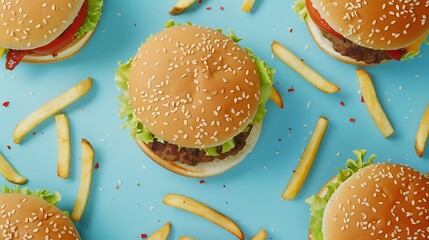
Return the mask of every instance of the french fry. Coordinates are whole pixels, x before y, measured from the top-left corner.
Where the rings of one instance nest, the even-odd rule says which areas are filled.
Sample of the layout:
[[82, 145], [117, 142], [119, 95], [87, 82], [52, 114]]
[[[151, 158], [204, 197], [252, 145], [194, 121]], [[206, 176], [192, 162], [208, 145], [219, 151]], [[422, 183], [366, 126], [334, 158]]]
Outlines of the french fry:
[[166, 240], [168, 237], [170, 233], [171, 227], [171, 222], [168, 222], [165, 224], [150, 236], [147, 240]]
[[244, 0], [242, 4], [242, 11], [246, 12], [250, 12], [252, 9], [255, 2], [255, 0]]
[[361, 69], [356, 69], [356, 73], [358, 78], [359, 83], [361, 92], [365, 102], [367, 108], [373, 120], [378, 128], [385, 138], [389, 137], [395, 132], [387, 117], [377, 98], [377, 96], [371, 79], [369, 75], [365, 70]]
[[272, 88], [272, 92], [270, 96], [270, 99], [278, 106], [282, 109], [283, 109], [284, 105], [284, 103], [281, 95], [277, 89], [273, 87]]
[[294, 199], [301, 189], [309, 173], [312, 166], [325, 133], [328, 126], [328, 119], [324, 117], [319, 117], [315, 128], [306, 148], [303, 153], [300, 161], [288, 185], [282, 194], [282, 198], [290, 200]]
[[91, 89], [92, 85], [92, 80], [93, 79], [89, 78], [84, 80], [59, 96], [42, 106], [31, 114], [16, 126], [13, 136], [13, 140], [16, 144], [20, 143], [26, 134], [28, 133], [38, 125], [49, 117], [55, 114], [75, 101], [87, 93]]
[[425, 147], [429, 134], [429, 106], [428, 104], [425, 111], [418, 128], [415, 141], [415, 150], [418, 156], [422, 157], [424, 153]]
[[277, 58], [278, 58], [304, 78], [306, 80], [318, 89], [323, 92], [331, 94], [339, 91], [341, 88], [326, 79], [320, 75], [301, 60], [286, 48], [276, 41], [273, 41], [272, 46], [272, 51]]
[[57, 175], [63, 179], [67, 179], [69, 177], [70, 167], [70, 131], [68, 117], [64, 114], [56, 114], [55, 119], [57, 132], [58, 146], [58, 152]]
[[94, 161], [94, 151], [91, 144], [87, 140], [83, 138], [81, 141], [82, 153], [82, 168], [80, 182], [79, 189], [76, 201], [70, 218], [74, 221], [80, 221], [81, 218], [84, 212], [89, 195], [91, 186], [93, 169]]
[[0, 173], [4, 176], [6, 180], [12, 183], [19, 184], [23, 184], [27, 182], [27, 179], [23, 176], [18, 173], [11, 164], [7, 161], [5, 157], [0, 153]]
[[265, 240], [267, 236], [267, 234], [265, 230], [263, 229], [262, 229], [252, 238], [250, 239], [253, 240]]
[[178, 15], [180, 14], [197, 1], [195, 0], [178, 0], [174, 7], [170, 10], [169, 14], [172, 15]]
[[180, 238], [179, 236], [179, 240], [197, 240], [197, 239], [190, 237], [185, 236], [181, 236]]
[[175, 207], [192, 213], [208, 220], [230, 232], [234, 235], [240, 240], [244, 240], [244, 235], [240, 228], [229, 218], [223, 214], [217, 211], [202, 203], [188, 197], [182, 195], [176, 194], [168, 194], [164, 197], [163, 201], [166, 205]]

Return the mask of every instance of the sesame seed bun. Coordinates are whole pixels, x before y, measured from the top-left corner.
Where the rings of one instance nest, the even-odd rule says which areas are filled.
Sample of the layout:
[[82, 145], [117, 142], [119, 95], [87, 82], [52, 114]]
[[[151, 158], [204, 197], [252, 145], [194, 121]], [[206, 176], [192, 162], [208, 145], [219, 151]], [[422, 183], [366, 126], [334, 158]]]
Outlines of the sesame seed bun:
[[429, 5], [426, 0], [394, 1], [383, 0], [375, 1], [338, 2], [335, 0], [311, 0], [313, 6], [320, 14], [323, 19], [336, 31], [341, 34], [346, 38], [359, 45], [367, 48], [383, 50], [394, 50], [403, 48], [410, 45], [429, 32], [429, 21], [427, 20], [429, 9]]
[[85, 0], [66, 0], [62, 1], [48, 0], [28, 0], [26, 1], [6, 1], [1, 4], [0, 13], [2, 24], [0, 24], [0, 32], [5, 33], [0, 35], [0, 47], [8, 49], [27, 50], [32, 49], [46, 45], [54, 40], [70, 26], [77, 15]]
[[79, 240], [80, 238], [79, 234], [69, 217], [62, 211], [55, 206], [47, 202], [40, 198], [18, 193], [4, 193], [0, 195], [0, 209], [2, 216], [0, 219], [0, 227], [1, 225], [3, 239], [51, 239], [74, 240]]
[[195, 148], [204, 148], [221, 145], [243, 131], [254, 118], [258, 107], [260, 86], [260, 78], [258, 70], [248, 54], [237, 44], [228, 37], [215, 30], [203, 27], [187, 25], [178, 25], [166, 29], [150, 37], [139, 49], [132, 63], [129, 73], [129, 90], [131, 105], [136, 116], [149, 131], [159, 138], [182, 147]]
[[[146, 128], [158, 139], [164, 140], [181, 148], [200, 149], [219, 146], [229, 141], [245, 130], [255, 117], [260, 98], [260, 76], [256, 66], [249, 55], [236, 43], [230, 38], [215, 30], [209, 28], [190, 25], [177, 25], [166, 29], [150, 37], [141, 46], [132, 61], [129, 73], [129, 97], [133, 113]], [[198, 162], [194, 167], [177, 161], [166, 160], [155, 154], [148, 145], [140, 141], [136, 141], [142, 150], [154, 161], [163, 167], [178, 174], [191, 177], [207, 177], [217, 175], [224, 172], [241, 162], [252, 149], [256, 143], [261, 131], [261, 124], [253, 124], [243, 149], [236, 154], [228, 156], [224, 159], [215, 159], [209, 162]]]
[[88, 42], [92, 36], [94, 32], [94, 30], [90, 30], [92, 31], [87, 32], [83, 37], [74, 39], [74, 40], [65, 47], [58, 52], [54, 54], [44, 55], [39, 55], [34, 53], [30, 53], [26, 54], [22, 60], [22, 62], [37, 63], [49, 63], [61, 61], [71, 57], [79, 52]]
[[256, 144], [260, 135], [262, 128], [262, 124], [258, 124], [253, 126], [251, 131], [249, 135], [246, 140], [246, 145], [238, 154], [230, 156], [224, 159], [220, 160], [218, 159], [211, 162], [201, 162], [194, 166], [187, 165], [176, 161], [168, 161], [159, 157], [159, 156], [154, 153], [148, 145], [141, 141], [137, 141], [137, 143], [142, 150], [155, 162], [166, 169], [183, 176], [198, 178], [202, 178], [209, 177], [221, 174], [235, 166], [241, 162], [245, 158], [247, 154], [251, 152], [253, 148]]
[[[320, 47], [319, 48], [332, 57], [342, 62], [358, 66], [371, 66], [376, 64], [368, 64], [363, 61], [358, 61], [350, 57], [343, 55], [342, 55], [333, 49], [332, 42], [331, 42], [323, 36], [318, 26], [309, 18], [306, 23], [309, 31], [316, 44]], [[386, 62], [385, 60], [381, 63]]]
[[331, 197], [326, 206], [323, 218], [322, 231], [325, 240], [350, 239], [429, 239], [429, 229], [428, 225], [429, 215], [429, 179], [425, 177], [419, 172], [407, 166], [388, 163], [382, 163], [380, 164], [374, 164], [361, 169], [342, 184], [338, 188]]

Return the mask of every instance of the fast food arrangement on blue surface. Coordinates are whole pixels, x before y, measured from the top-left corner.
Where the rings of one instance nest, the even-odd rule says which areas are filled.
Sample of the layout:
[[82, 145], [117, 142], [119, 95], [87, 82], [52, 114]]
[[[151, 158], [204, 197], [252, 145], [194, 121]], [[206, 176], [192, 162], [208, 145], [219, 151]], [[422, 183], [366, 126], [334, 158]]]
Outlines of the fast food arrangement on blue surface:
[[429, 133], [429, 45], [429, 4], [424, 0], [400, 1], [356, 1], [298, 0], [294, 2], [251, 0], [229, 1], [225, 0], [107, 1], [94, 0], [40, 1], [6, 1], [1, 2], [0, 49], [2, 68], [0, 76], [0, 169], [2, 190], [0, 197], [2, 239], [300, 239], [319, 240], [356, 239], [428, 239], [429, 201], [429, 157], [425, 150]]

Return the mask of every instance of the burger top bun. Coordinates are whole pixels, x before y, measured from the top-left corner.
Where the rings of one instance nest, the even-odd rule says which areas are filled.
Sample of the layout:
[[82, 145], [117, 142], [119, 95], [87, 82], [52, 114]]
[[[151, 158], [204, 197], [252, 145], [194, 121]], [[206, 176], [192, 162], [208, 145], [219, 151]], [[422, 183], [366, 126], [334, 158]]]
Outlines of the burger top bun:
[[339, 2], [335, 0], [311, 0], [313, 7], [317, 9], [323, 19], [336, 31], [355, 43], [364, 47], [383, 50], [393, 50], [402, 48], [410, 45], [421, 37], [429, 32], [429, 19], [428, 21], [429, 5], [427, 0], [391, 1], [386, 0], [362, 1], [353, 1]]
[[8, 49], [14, 49], [21, 50], [32, 49], [46, 45], [54, 40], [70, 26], [77, 15], [85, 0], [64, 0], [60, 1], [50, 0], [22, 0], [20, 1], [2, 1], [0, 11], [0, 17], [2, 24], [0, 24], [0, 47]]
[[245, 129], [255, 116], [259, 104], [260, 77], [255, 64], [244, 50], [230, 38], [213, 29], [187, 25], [178, 25], [166, 29], [150, 37], [139, 49], [132, 63], [129, 73], [129, 89], [131, 105], [136, 116], [148, 130], [161, 139], [180, 146], [192, 148], [202, 148], [220, 145], [229, 140]]
[[371, 165], [360, 170], [340, 185], [331, 197], [326, 206], [323, 218], [322, 231], [325, 240], [350, 239], [429, 239], [429, 229], [428, 225], [429, 215], [429, 179], [425, 177], [419, 172], [413, 169], [403, 165], [397, 165], [389, 163]]
[[47, 202], [40, 198], [18, 193], [4, 193], [0, 195], [0, 209], [2, 216], [0, 219], [0, 227], [1, 225], [3, 239], [51, 239], [74, 240], [79, 240], [80, 238], [79, 234], [69, 217], [62, 211], [55, 206]]

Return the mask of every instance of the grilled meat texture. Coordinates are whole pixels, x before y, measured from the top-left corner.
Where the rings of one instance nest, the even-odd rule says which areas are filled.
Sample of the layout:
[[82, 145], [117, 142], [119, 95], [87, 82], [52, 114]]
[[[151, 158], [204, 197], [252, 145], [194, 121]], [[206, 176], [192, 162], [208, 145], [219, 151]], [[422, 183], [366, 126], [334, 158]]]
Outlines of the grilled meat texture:
[[334, 50], [344, 56], [350, 57], [358, 61], [362, 61], [368, 64], [377, 64], [383, 61], [392, 59], [385, 51], [381, 50], [376, 50], [368, 48], [363, 47], [356, 44], [347, 39], [343, 38], [339, 38], [327, 32], [322, 29], [320, 29], [324, 37], [328, 39], [332, 44]]
[[246, 144], [246, 140], [252, 128], [250, 124], [248, 131], [242, 132], [233, 138], [234, 144], [235, 142], [235, 147], [226, 153], [222, 153], [222, 149], [220, 145], [217, 149], [218, 156], [207, 156], [205, 151], [203, 149], [189, 148], [179, 147], [179, 146], [166, 142], [160, 143], [162, 142], [154, 141], [148, 144], [148, 145], [156, 155], [160, 156], [163, 159], [169, 161], [178, 161], [182, 163], [186, 164], [190, 166], [194, 166], [201, 162], [210, 162], [216, 159], [225, 159], [226, 157], [235, 155], [243, 149]]

